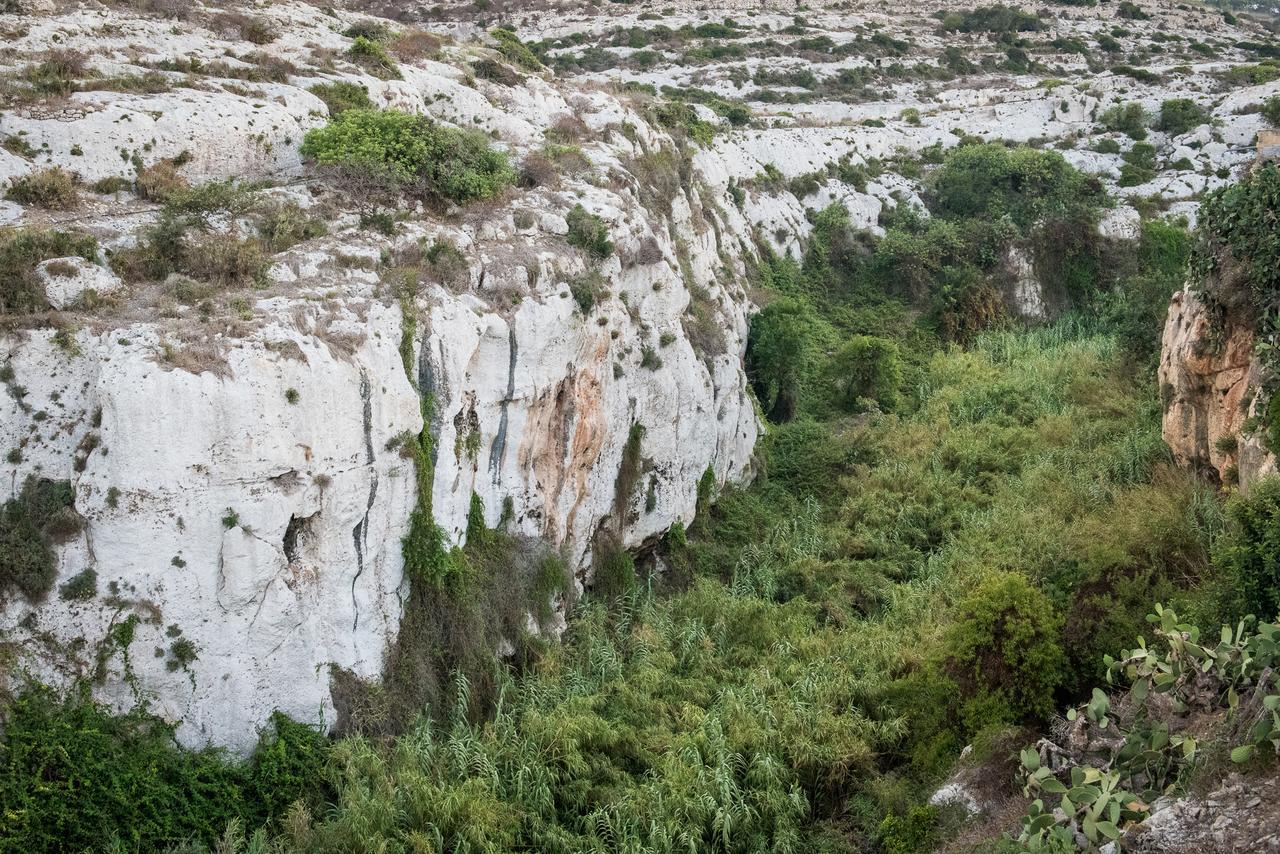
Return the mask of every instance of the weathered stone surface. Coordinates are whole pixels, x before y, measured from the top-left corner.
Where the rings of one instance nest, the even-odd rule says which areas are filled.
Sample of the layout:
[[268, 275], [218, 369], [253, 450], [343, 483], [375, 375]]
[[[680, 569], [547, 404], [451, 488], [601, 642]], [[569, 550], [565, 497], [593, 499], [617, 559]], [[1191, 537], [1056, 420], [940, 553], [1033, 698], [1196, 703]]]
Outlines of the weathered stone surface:
[[[59, 685], [89, 672], [112, 624], [138, 617], [131, 655], [110, 654], [99, 695], [122, 707], [146, 697], [154, 711], [177, 722], [183, 742], [246, 749], [275, 707], [303, 720], [334, 721], [329, 666], [375, 679], [398, 628], [405, 591], [400, 544], [416, 499], [413, 464], [396, 448], [396, 438], [423, 430], [421, 394], [431, 396], [429, 425], [437, 450], [432, 500], [435, 520], [453, 542], [462, 542], [473, 493], [494, 525], [509, 502], [512, 531], [542, 538], [585, 575], [596, 531], [607, 524], [627, 547], [640, 547], [694, 514], [697, 482], [709, 468], [720, 485], [748, 477], [759, 425], [740, 363], [751, 305], [742, 282], [756, 250], [749, 218], [705, 201], [698, 187], [721, 179], [702, 154], [666, 210], [645, 208], [628, 165], [642, 150], [616, 127], [626, 121], [646, 147], [672, 143], [631, 105], [603, 92], [579, 93], [538, 78], [500, 95], [462, 85], [455, 67], [429, 61], [388, 84], [362, 77], [373, 98], [494, 131], [517, 158], [555, 121], [574, 112], [601, 131], [583, 144], [593, 174], [621, 175], [615, 182], [572, 180], [573, 194], [514, 191], [502, 204], [443, 216], [411, 210], [392, 238], [359, 228], [359, 204], [306, 181], [263, 194], [310, 210], [324, 196], [330, 233], [272, 257], [265, 293], [237, 292], [236, 316], [200, 320], [200, 310], [173, 304], [175, 280], [93, 312], [75, 302], [89, 286], [104, 296], [121, 284], [107, 269], [79, 259], [47, 261], [38, 273], [52, 307], [67, 310], [63, 331], [33, 329], [5, 334], [5, 362], [25, 395], [0, 394], [0, 445], [21, 450], [21, 462], [4, 464], [3, 497], [13, 496], [31, 476], [69, 480], [86, 523], [82, 537], [58, 550], [58, 585], [89, 567], [98, 573], [98, 596], [85, 601], [6, 602], [0, 614], [0, 633], [24, 653], [21, 665]], [[302, 176], [301, 134], [324, 121], [324, 104], [297, 85], [261, 84], [262, 95], [182, 89], [156, 94], [76, 93], [56, 117], [34, 111], [4, 114], [0, 131], [23, 134], [45, 164], [64, 165], [88, 180], [134, 173], [122, 149], [147, 163], [189, 152], [180, 173], [189, 181]], [[406, 317], [378, 266], [444, 239], [460, 250], [463, 269], [447, 281], [430, 272], [412, 303], [416, 330], [402, 350]], [[76, 219], [110, 247], [131, 246], [156, 210], [124, 193], [85, 199]], [[62, 27], [113, 24], [131, 37], [207, 51], [209, 36], [118, 12], [79, 10], [62, 19]], [[597, 264], [564, 243], [565, 213], [577, 201], [607, 221], [618, 252]], [[278, 6], [282, 55], [303, 41], [332, 42], [331, 20], [305, 4]], [[614, 484], [631, 424], [644, 425], [642, 487], [616, 507]], [[570, 283], [598, 267], [598, 295], [586, 315], [571, 294]], [[173, 670], [169, 648], [178, 636], [195, 644], [197, 659]], [[794, 222], [804, 223], [803, 210], [787, 195]], [[54, 30], [41, 21], [23, 43]], [[45, 215], [32, 208], [22, 218], [40, 226]]]
[[1206, 796], [1190, 796], [1167, 804], [1145, 821], [1129, 830], [1122, 838], [1123, 850], [1144, 854], [1197, 854], [1203, 852], [1280, 852], [1280, 833], [1276, 827], [1280, 817], [1280, 801], [1272, 796], [1258, 797], [1262, 794], [1271, 795], [1276, 781], [1267, 777], [1245, 777], [1233, 772]]
[[1254, 354], [1254, 332], [1248, 323], [1213, 317], [1196, 293], [1188, 288], [1174, 295], [1164, 327], [1158, 376], [1164, 410], [1162, 435], [1180, 465], [1213, 472], [1218, 477], [1230, 478], [1229, 471], [1235, 471], [1243, 490], [1260, 477], [1275, 471], [1275, 458], [1265, 447], [1260, 436], [1241, 429], [1258, 407], [1262, 368]]
[[123, 286], [120, 278], [107, 268], [74, 255], [70, 257], [46, 260], [37, 266], [37, 274], [43, 283], [46, 300], [55, 310], [69, 307], [88, 292], [101, 296], [109, 295]]

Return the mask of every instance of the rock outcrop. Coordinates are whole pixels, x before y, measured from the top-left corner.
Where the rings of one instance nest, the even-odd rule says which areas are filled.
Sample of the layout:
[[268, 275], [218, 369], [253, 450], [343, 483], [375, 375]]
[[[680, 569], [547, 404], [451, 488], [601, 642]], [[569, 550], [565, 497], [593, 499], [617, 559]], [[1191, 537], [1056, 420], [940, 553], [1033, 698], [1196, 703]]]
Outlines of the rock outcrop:
[[1202, 852], [1280, 852], [1280, 835], [1277, 831], [1277, 823], [1280, 819], [1280, 803], [1268, 795], [1275, 781], [1263, 774], [1247, 778], [1239, 774], [1232, 774], [1208, 794], [1188, 797], [1172, 802], [1157, 802], [1164, 808], [1154, 812], [1150, 818], [1128, 831], [1122, 838], [1122, 850], [1145, 854], [1198, 854]]
[[1209, 473], [1225, 482], [1238, 482], [1244, 492], [1258, 478], [1276, 472], [1276, 457], [1267, 449], [1259, 432], [1243, 430], [1250, 418], [1258, 414], [1265, 370], [1254, 352], [1255, 336], [1252, 324], [1213, 315], [1191, 287], [1174, 295], [1163, 331], [1158, 379], [1164, 412], [1162, 427], [1163, 438], [1179, 464]]

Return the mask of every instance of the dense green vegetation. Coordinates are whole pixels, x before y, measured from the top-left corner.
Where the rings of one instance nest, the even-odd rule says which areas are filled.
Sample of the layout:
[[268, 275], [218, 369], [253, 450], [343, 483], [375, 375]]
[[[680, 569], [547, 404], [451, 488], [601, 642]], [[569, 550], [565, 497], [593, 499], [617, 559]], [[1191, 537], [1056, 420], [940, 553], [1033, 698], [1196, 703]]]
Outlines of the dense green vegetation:
[[[254, 829], [253, 850], [362, 851], [922, 851], [947, 837], [947, 813], [922, 804], [966, 744], [1026, 743], [1057, 709], [1084, 701], [1145, 626], [1154, 602], [1171, 603], [1188, 622], [1213, 630], [1253, 608], [1275, 610], [1277, 494], [1271, 486], [1222, 509], [1213, 487], [1172, 466], [1161, 440], [1153, 362], [1165, 306], [1185, 271], [1191, 240], [1178, 224], [1146, 221], [1137, 247], [1110, 248], [1093, 227], [1108, 199], [1056, 153], [965, 144], [925, 176], [932, 218], [896, 211], [880, 239], [855, 231], [838, 206], [814, 214], [814, 231], [801, 260], [763, 255], [757, 275], [768, 303], [752, 324], [746, 363], [768, 425], [755, 483], [712, 497], [714, 477], [699, 484], [699, 516], [690, 531], [676, 526], [658, 546], [666, 573], [600, 539], [594, 590], [573, 606], [563, 643], [545, 644], [523, 634], [523, 614], [547, 618], [545, 605], [563, 585], [563, 566], [534, 545], [487, 526], [475, 501], [466, 548], [449, 549], [431, 517], [430, 490], [423, 488], [404, 547], [411, 589], [399, 638], [379, 687], [337, 679], [342, 738], [332, 742], [279, 716], [248, 764], [172, 748], [170, 734], [140, 713], [115, 719], [78, 696], [63, 703], [33, 688], [12, 706], [0, 760], [0, 808], [25, 850], [53, 850], [64, 837], [87, 846], [118, 838], [125, 846], [210, 845], [231, 822], [229, 848]], [[1030, 256], [1064, 317], [1032, 330], [1015, 327], [1003, 306], [1011, 248]], [[1264, 242], [1256, 184], [1212, 201], [1202, 246]], [[636, 489], [645, 429], [633, 425], [616, 487], [621, 511]], [[401, 438], [423, 484], [431, 483], [432, 434]], [[501, 639], [518, 640], [516, 656], [499, 663], [491, 653]], [[413, 362], [412, 309], [406, 308], [405, 369]], [[589, 214], [579, 216], [582, 249], [595, 247]]]
[[[1201, 214], [1204, 224], [1194, 247], [1192, 267], [1200, 292], [1212, 312], [1221, 319], [1230, 318], [1252, 325], [1258, 337], [1257, 350], [1275, 377], [1280, 330], [1275, 315], [1280, 306], [1280, 234], [1275, 227], [1277, 212], [1280, 208], [1280, 167], [1273, 163], [1257, 170], [1246, 179], [1213, 192], [1205, 200]], [[1260, 408], [1264, 414], [1261, 422], [1248, 425], [1252, 429], [1260, 429], [1272, 449], [1280, 448], [1280, 400], [1273, 377], [1264, 389], [1267, 399]]]
[[328, 109], [331, 117], [349, 109], [358, 109], [373, 110], [374, 106], [365, 87], [348, 81], [336, 81], [329, 83], [318, 84], [312, 87], [309, 91], [321, 99]]
[[210, 840], [222, 836], [232, 822], [263, 828], [279, 817], [296, 801], [318, 807], [328, 795], [324, 777], [330, 746], [320, 732], [274, 714], [249, 762], [233, 763], [216, 751], [175, 751], [170, 728], [140, 711], [114, 717], [79, 692], [60, 699], [47, 689], [35, 688], [9, 704], [5, 711], [5, 738], [0, 761], [0, 851], [157, 850], [189, 840]]
[[400, 190], [420, 193], [429, 198], [458, 204], [495, 195], [516, 179], [504, 153], [494, 150], [483, 135], [439, 126], [426, 117], [394, 110], [372, 110], [354, 107], [344, 109], [326, 126], [308, 132], [302, 146], [302, 154], [351, 182], [361, 182], [368, 189]]

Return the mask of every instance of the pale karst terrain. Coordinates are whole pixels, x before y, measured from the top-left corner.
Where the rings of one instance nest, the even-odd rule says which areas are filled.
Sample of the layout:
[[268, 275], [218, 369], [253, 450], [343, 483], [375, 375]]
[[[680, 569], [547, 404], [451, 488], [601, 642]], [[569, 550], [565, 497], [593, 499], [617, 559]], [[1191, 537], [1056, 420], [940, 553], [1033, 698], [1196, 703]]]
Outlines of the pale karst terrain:
[[[530, 836], [528, 815], [484, 841], [433, 817], [424, 836], [290, 837], [329, 850], [567, 850], [656, 850], [1280, 850], [1274, 766], [1232, 765], [1232, 751], [1277, 709], [1270, 672], [1235, 672], [1244, 634], [1192, 662], [1203, 696], [1164, 695], [1203, 716], [1192, 728], [1160, 718], [1154, 754], [1227, 727], [1203, 777], [1162, 767], [1135, 782], [1110, 754], [1141, 729], [1130, 682], [1173, 680], [1161, 663], [1106, 684], [1102, 653], [1121, 659], [1135, 632], [1088, 621], [1176, 606], [1213, 631], [1192, 645], [1210, 651], [1235, 593], [1204, 594], [1202, 611], [1178, 592], [1222, 575], [1235, 504], [1268, 492], [1280, 430], [1273, 372], [1278, 249], [1240, 223], [1256, 214], [1278, 229], [1276, 189], [1205, 212], [1216, 191], [1264, 179], [1280, 138], [1280, 48], [1273, 11], [1147, 0], [988, 6], [949, 2], [535, 2], [0, 0], [0, 499], [0, 698], [81, 691], [105, 713], [145, 712], [173, 727], [175, 749], [225, 748], [229, 764], [251, 757], [278, 711], [330, 738], [394, 738], [455, 690], [463, 636], [488, 673], [538, 671], [533, 652], [572, 646], [604, 590], [625, 590], [635, 638], [680, 632], [688, 613], [643, 617], [668, 587], [706, 592], [703, 574], [740, 599], [753, 589], [778, 610], [731, 618], [774, 635], [751, 654], [774, 656], [698, 688], [704, 707], [770, 696], [769, 679], [812, 685], [811, 656], [860, 685], [793, 702], [843, 720], [837, 737], [797, 711], [772, 713], [766, 730], [822, 733], [812, 754], [786, 753], [794, 815], [746, 797], [703, 837], [687, 829], [612, 847], [599, 818], [584, 818], [572, 837]], [[1029, 610], [970, 682], [948, 637], [989, 572], [1052, 604], [1053, 652], [1039, 659]], [[13, 850], [48, 850], [33, 801], [5, 795]], [[1021, 684], [970, 696], [993, 673], [1054, 670], [1066, 675], [1027, 701]], [[1001, 434], [981, 450], [943, 442], [929, 412]], [[701, 629], [653, 656], [711, 655], [732, 627]], [[517, 690], [472, 676], [476, 728]], [[937, 696], [868, 688], [872, 672], [901, 686], [934, 671], [954, 681]], [[1178, 520], [1209, 519], [1199, 541], [1181, 521], [1126, 541], [1102, 541], [1177, 508]], [[998, 536], [1021, 540], [1023, 568], [990, 547], [943, 559], [959, 542]], [[1044, 517], [1002, 515], [998, 484], [1014, 479]], [[717, 496], [771, 507], [783, 490], [790, 528], [763, 511], [712, 514]], [[728, 713], [702, 736], [700, 763], [748, 724]], [[934, 728], [904, 703], [960, 714], [949, 740], [920, 736]], [[637, 756], [682, 755], [651, 724], [637, 725]], [[690, 700], [671, 701], [662, 727], [693, 727]], [[1099, 517], [1048, 543], [1056, 514]], [[774, 766], [735, 746], [741, 781]], [[342, 784], [307, 807], [319, 834]], [[983, 741], [979, 713], [1022, 729]], [[931, 485], [875, 498], [912, 479], [913, 453]], [[812, 642], [786, 634], [809, 600]], [[1030, 480], [1049, 469], [1079, 474], [1069, 486]], [[603, 674], [612, 666], [603, 646], [580, 654]], [[1280, 583], [1275, 537], [1259, 565]], [[628, 737], [583, 729], [621, 755]], [[760, 828], [752, 841], [730, 842], [728, 826]], [[1056, 335], [1091, 342], [1032, 352]], [[1035, 563], [1079, 569], [1048, 582]], [[548, 789], [564, 816], [568, 776]], [[1037, 360], [1037, 380], [1001, 379]], [[283, 806], [262, 832], [279, 843]], [[1078, 657], [1071, 638], [1105, 638]], [[875, 798], [851, 781], [879, 774]], [[1274, 762], [1271, 735], [1248, 741]]]

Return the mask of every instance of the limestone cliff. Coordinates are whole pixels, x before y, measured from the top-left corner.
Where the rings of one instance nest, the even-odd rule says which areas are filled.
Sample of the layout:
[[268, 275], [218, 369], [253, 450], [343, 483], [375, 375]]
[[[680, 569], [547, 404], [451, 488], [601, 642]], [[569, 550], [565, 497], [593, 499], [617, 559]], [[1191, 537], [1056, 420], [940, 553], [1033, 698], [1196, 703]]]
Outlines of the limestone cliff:
[[[30, 477], [71, 482], [84, 530], [57, 548], [55, 590], [34, 602], [14, 594], [0, 615], [11, 679], [24, 670], [55, 684], [93, 675], [101, 695], [124, 707], [140, 699], [180, 726], [183, 741], [246, 748], [271, 710], [332, 723], [329, 665], [375, 679], [397, 629], [406, 590], [400, 546], [416, 496], [413, 464], [397, 445], [422, 429], [425, 410], [437, 452], [432, 490], [435, 521], [455, 543], [463, 540], [473, 493], [483, 501], [490, 526], [506, 511], [510, 530], [541, 539], [587, 573], [594, 534], [604, 524], [634, 549], [694, 514], [697, 482], [709, 468], [720, 485], [746, 477], [759, 427], [740, 361], [751, 304], [743, 283], [756, 249], [751, 223], [734, 206], [719, 207], [725, 179], [695, 162], [659, 202], [634, 164], [676, 145], [630, 103], [601, 91], [565, 92], [536, 75], [515, 86], [465, 84], [457, 66], [427, 61], [392, 82], [351, 74], [380, 102], [491, 131], [517, 158], [570, 116], [582, 142], [581, 177], [442, 216], [408, 209], [390, 237], [360, 226], [358, 203], [311, 179], [297, 155], [303, 131], [324, 123], [325, 104], [308, 92], [304, 71], [246, 93], [227, 81], [144, 95], [76, 93], [58, 108], [8, 111], [0, 130], [24, 138], [37, 154], [8, 166], [11, 177], [51, 164], [77, 170], [84, 181], [132, 177], [136, 168], [179, 155], [181, 177], [192, 183], [231, 178], [269, 181], [261, 195], [328, 219], [328, 233], [274, 256], [261, 290], [238, 294], [228, 315], [216, 295], [195, 307], [123, 285], [103, 267], [72, 260], [39, 268], [49, 304], [70, 310], [18, 323], [2, 336], [7, 393], [0, 404], [0, 442], [12, 452], [5, 467], [4, 496], [17, 496]], [[218, 56], [228, 48], [210, 33], [107, 11], [81, 9], [33, 21], [20, 45], [61, 34], [107, 61], [177, 51]], [[132, 245], [157, 208], [127, 194], [88, 198], [70, 216], [8, 206], [19, 225], [85, 229], [110, 251]], [[313, 6], [278, 4], [270, 8], [281, 54], [343, 40]], [[599, 264], [566, 244], [566, 211], [576, 203], [603, 218], [617, 250]], [[385, 270], [440, 243], [456, 249], [451, 269], [430, 269], [415, 295], [403, 302]], [[632, 424], [643, 425], [642, 484], [618, 506], [614, 485]], [[92, 596], [59, 596], [57, 588], [90, 569], [97, 575]], [[108, 302], [91, 311], [80, 297], [88, 283]]]
[[1227, 482], [1238, 481], [1242, 490], [1261, 477], [1276, 472], [1276, 460], [1257, 431], [1243, 430], [1249, 418], [1258, 414], [1264, 369], [1254, 352], [1255, 336], [1253, 324], [1213, 315], [1191, 287], [1173, 296], [1162, 338], [1159, 380], [1164, 413], [1162, 427], [1163, 437], [1179, 464], [1209, 472]]

